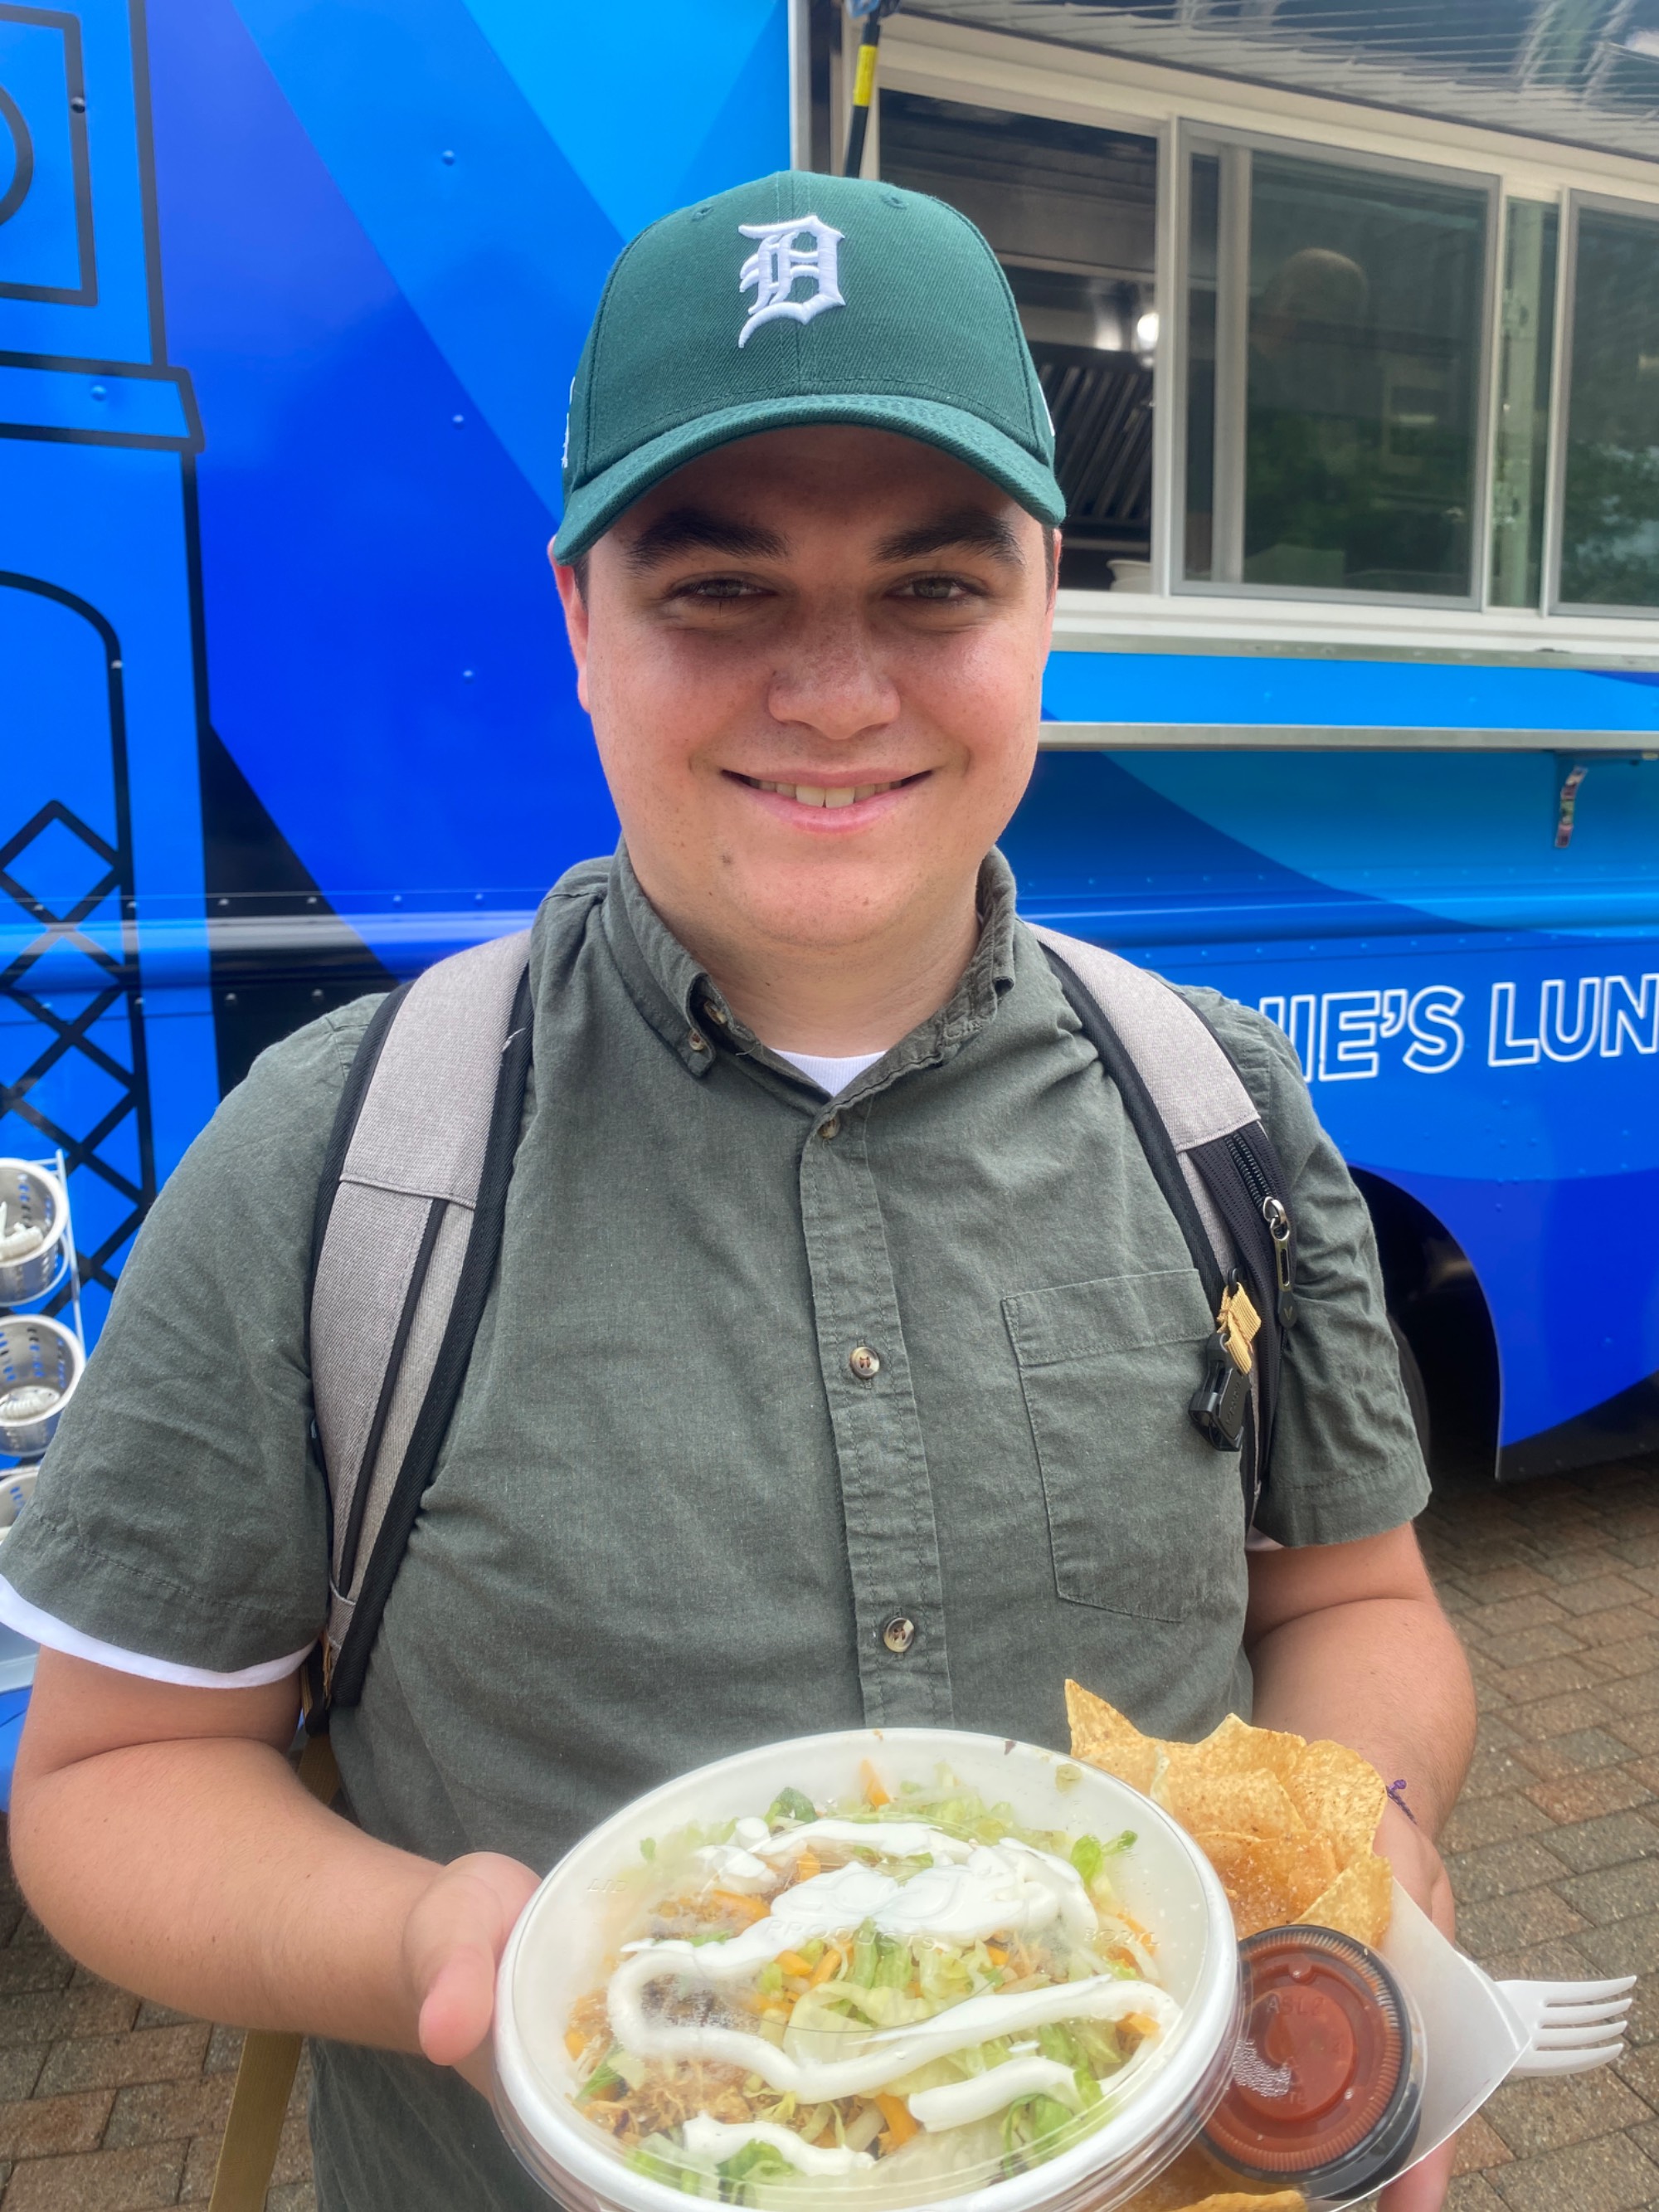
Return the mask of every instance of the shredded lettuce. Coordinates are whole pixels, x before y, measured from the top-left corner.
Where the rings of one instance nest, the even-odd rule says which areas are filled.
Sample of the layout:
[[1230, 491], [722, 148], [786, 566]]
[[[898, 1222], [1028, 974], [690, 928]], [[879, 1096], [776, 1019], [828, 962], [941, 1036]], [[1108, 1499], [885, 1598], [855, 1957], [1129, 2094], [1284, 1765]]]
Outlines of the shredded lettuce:
[[1079, 2117], [1066, 2106], [1047, 2095], [1038, 2095], [1011, 2106], [1003, 2118], [1002, 2134], [1005, 2177], [1012, 2175], [1055, 2153], [1067, 2132], [1078, 2130]]
[[769, 1823], [775, 1824], [787, 1820], [802, 1823], [811, 1822], [817, 1818], [816, 1809], [809, 1797], [798, 1789], [789, 1785], [781, 1791], [769, 1807], [767, 1817]]
[[1072, 1844], [1069, 1854], [1070, 1863], [1087, 1887], [1092, 1887], [1101, 1875], [1109, 1859], [1132, 1848], [1136, 1840], [1135, 1832], [1126, 1830], [1108, 1842], [1091, 1834], [1081, 1835]]
[[739, 2185], [752, 2180], [776, 2180], [793, 2178], [798, 2171], [774, 2145], [756, 2142], [744, 2146], [715, 2169], [735, 2194]]
[[574, 2100], [579, 2106], [602, 2094], [623, 2086], [623, 2077], [611, 2062], [617, 2054], [613, 2050], [598, 2065], [576, 2093]]
[[959, 1839], [974, 1843], [994, 1844], [1011, 1839], [1064, 1856], [1070, 1849], [1071, 1838], [1062, 1832], [1030, 1828], [1021, 1825], [1009, 1804], [990, 1804], [962, 1786], [946, 1767], [939, 1768], [934, 1786], [901, 1783], [897, 1795], [882, 1807], [873, 1808], [863, 1799], [839, 1802], [827, 1809], [834, 1818], [866, 1822], [872, 1826], [923, 1820]]

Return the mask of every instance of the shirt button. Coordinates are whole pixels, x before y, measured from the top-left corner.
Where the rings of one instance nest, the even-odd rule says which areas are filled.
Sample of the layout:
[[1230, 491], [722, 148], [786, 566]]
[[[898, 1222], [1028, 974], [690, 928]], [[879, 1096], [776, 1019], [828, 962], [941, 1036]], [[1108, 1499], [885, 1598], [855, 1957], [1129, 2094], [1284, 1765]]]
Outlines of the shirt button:
[[822, 1139], [831, 1141], [838, 1135], [841, 1127], [840, 1117], [831, 1113], [820, 1126], [817, 1133]]
[[725, 1026], [728, 1018], [723, 1009], [711, 1000], [704, 1003], [702, 1010], [706, 1018], [714, 1024]]
[[881, 1360], [877, 1352], [866, 1346], [859, 1344], [848, 1355], [848, 1365], [854, 1375], [860, 1380], [868, 1381], [872, 1379], [880, 1372]]
[[910, 1650], [915, 1640], [917, 1632], [916, 1622], [908, 1615], [897, 1614], [890, 1619], [884, 1625], [881, 1632], [882, 1641], [888, 1651], [896, 1656], [903, 1656]]
[[690, 1049], [695, 1053], [702, 1054], [709, 1051], [708, 1041], [697, 1031], [694, 1030], [688, 1033], [687, 1042]]

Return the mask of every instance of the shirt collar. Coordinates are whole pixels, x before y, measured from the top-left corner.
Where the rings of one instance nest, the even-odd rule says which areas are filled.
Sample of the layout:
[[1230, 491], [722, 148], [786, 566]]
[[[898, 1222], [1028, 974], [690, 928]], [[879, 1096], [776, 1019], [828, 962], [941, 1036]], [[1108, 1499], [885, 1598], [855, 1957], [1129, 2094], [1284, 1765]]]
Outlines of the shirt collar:
[[[799, 1070], [777, 1057], [732, 1014], [710, 976], [665, 924], [638, 882], [624, 843], [619, 843], [611, 866], [602, 927], [635, 1006], [692, 1073], [706, 1077], [715, 1061], [715, 1044], [728, 1046], [774, 1071], [797, 1090], [807, 1083]], [[1006, 860], [994, 848], [981, 864], [977, 890], [980, 935], [974, 954], [949, 1000], [855, 1080], [847, 1096], [861, 1096], [885, 1086], [906, 1071], [950, 1057], [989, 1022], [1014, 978], [1015, 882]]]

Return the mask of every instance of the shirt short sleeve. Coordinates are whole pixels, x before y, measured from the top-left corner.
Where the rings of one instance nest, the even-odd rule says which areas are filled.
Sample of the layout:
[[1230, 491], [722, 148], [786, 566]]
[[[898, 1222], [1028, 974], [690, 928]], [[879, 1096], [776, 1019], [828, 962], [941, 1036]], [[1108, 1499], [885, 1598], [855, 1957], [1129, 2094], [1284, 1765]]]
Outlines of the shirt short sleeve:
[[0, 1553], [0, 1574], [27, 1606], [98, 1644], [184, 1669], [219, 1676], [264, 1668], [311, 1646], [327, 1611], [328, 1513], [325, 1481], [313, 1443], [305, 1321], [315, 1200], [338, 1099], [374, 999], [325, 1016], [263, 1054], [196, 1140], [156, 1200], [124, 1269], [99, 1343], [44, 1462], [35, 1498]]
[[1337, 1543], [1379, 1534], [1413, 1519], [1428, 1502], [1429, 1486], [1387, 1316], [1376, 1242], [1368, 1209], [1336, 1147], [1320, 1125], [1291, 1042], [1267, 1018], [1206, 989], [1182, 991], [1205, 1017], [1235, 1059], [1285, 1170], [1297, 1238], [1296, 1324], [1284, 1334], [1285, 1359], [1269, 1478], [1256, 1512], [1256, 1529], [1284, 1546]]

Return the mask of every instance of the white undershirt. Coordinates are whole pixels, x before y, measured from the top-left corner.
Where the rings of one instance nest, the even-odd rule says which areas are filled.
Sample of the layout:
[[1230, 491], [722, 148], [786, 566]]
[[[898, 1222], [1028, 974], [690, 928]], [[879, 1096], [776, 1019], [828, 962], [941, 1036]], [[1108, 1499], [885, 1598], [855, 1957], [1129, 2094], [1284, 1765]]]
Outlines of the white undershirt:
[[239, 1670], [219, 1671], [190, 1666], [125, 1650], [86, 1634], [32, 1604], [0, 1576], [0, 1621], [33, 1643], [118, 1672], [184, 1686], [234, 1689], [256, 1687], [283, 1680], [294, 1674], [310, 1652], [311, 1644], [286, 1656]]
[[798, 1053], [774, 1046], [775, 1054], [797, 1067], [831, 1097], [836, 1097], [861, 1073], [884, 1056], [881, 1051], [837, 1057]]

